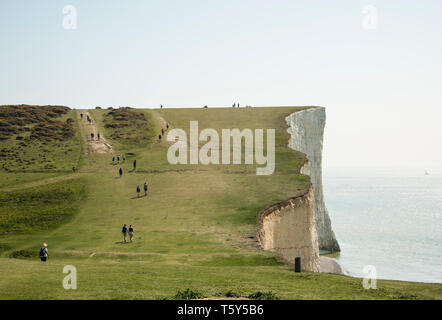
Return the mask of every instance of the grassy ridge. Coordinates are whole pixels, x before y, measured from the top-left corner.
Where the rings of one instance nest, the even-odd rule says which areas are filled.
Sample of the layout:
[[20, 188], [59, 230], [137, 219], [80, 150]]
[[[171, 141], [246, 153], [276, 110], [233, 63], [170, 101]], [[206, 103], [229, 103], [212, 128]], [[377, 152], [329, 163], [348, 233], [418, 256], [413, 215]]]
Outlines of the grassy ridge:
[[[272, 291], [276, 297], [286, 299], [404, 299], [442, 298], [442, 285], [389, 281], [378, 281], [378, 290], [363, 290], [360, 279], [334, 275], [306, 273], [296, 274], [274, 254], [260, 250], [253, 238], [259, 211], [270, 205], [303, 193], [309, 185], [309, 178], [299, 174], [299, 167], [305, 160], [305, 155], [287, 148], [288, 135], [284, 117], [301, 108], [288, 108], [136, 110], [151, 120], [152, 135], [157, 135], [163, 125], [160, 116], [174, 127], [188, 130], [190, 120], [199, 120], [200, 129], [245, 128], [276, 128], [276, 172], [270, 176], [256, 176], [255, 165], [170, 165], [165, 158], [170, 142], [130, 143], [110, 138], [114, 128], [105, 128], [104, 120], [109, 110], [90, 110], [104, 136], [112, 142], [116, 153], [124, 152], [134, 154], [119, 165], [111, 162], [112, 154], [92, 154], [85, 158], [80, 171], [87, 172], [81, 179], [87, 188], [87, 198], [81, 201], [76, 215], [70, 220], [49, 231], [0, 235], [0, 298], [17, 299], [141, 299], [174, 298], [178, 292], [198, 292], [207, 297], [230, 291], [243, 296]], [[78, 290], [64, 290], [61, 285], [63, 267], [68, 264], [76, 266], [78, 273]], [[49, 244], [51, 259], [46, 265], [26, 255], [36, 251], [43, 240]], [[122, 243], [121, 227], [124, 222], [135, 226], [135, 242], [127, 244]], [[136, 198], [136, 186], [149, 182], [149, 193], [147, 197]], [[132, 159], [137, 159], [137, 171], [132, 170]], [[121, 179], [117, 174], [120, 166], [125, 171]], [[42, 192], [47, 186], [42, 185], [35, 188]], [[26, 259], [10, 259], [12, 252], [14, 257]]]
[[66, 107], [48, 106], [0, 106], [0, 133], [3, 137], [0, 148], [0, 188], [3, 188], [68, 173], [73, 167], [77, 167], [81, 158], [82, 143], [78, 128], [76, 112]]

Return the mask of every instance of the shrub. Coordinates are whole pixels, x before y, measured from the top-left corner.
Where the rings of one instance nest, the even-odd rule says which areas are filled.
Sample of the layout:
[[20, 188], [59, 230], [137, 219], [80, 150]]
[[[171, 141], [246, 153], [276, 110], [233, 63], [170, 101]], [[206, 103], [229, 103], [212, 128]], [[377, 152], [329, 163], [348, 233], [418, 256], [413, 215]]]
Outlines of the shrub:
[[182, 300], [186, 300], [203, 298], [204, 297], [202, 293], [198, 291], [195, 291], [191, 289], [187, 288], [187, 289], [183, 291], [179, 290], [175, 296], [175, 299]]
[[240, 295], [230, 290], [229, 291], [223, 292], [218, 292], [218, 293], [214, 295], [217, 296], [222, 297], [235, 298], [239, 298], [240, 296]]
[[249, 299], [256, 300], [279, 300], [279, 299], [276, 295], [271, 292], [273, 291], [265, 292], [258, 291], [254, 293], [253, 293], [248, 296]]
[[38, 257], [38, 248], [34, 249], [36, 250], [26, 249], [15, 251], [13, 251], [10, 255], [11, 258], [17, 258], [15, 259], [24, 258], [31, 258]]

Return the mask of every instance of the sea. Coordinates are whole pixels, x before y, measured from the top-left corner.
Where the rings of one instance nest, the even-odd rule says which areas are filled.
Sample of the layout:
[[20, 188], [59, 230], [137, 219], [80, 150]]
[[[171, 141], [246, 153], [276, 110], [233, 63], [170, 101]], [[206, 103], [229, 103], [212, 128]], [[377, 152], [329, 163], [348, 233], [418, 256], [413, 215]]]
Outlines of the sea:
[[430, 170], [424, 168], [410, 169], [368, 168], [347, 169], [339, 168], [326, 168], [323, 172], [323, 183], [325, 203], [328, 209], [334, 231], [342, 252], [336, 257], [342, 267], [352, 276], [363, 277], [367, 275], [364, 271], [364, 266], [374, 266], [377, 279], [389, 279], [422, 282], [442, 283], [442, 168]]

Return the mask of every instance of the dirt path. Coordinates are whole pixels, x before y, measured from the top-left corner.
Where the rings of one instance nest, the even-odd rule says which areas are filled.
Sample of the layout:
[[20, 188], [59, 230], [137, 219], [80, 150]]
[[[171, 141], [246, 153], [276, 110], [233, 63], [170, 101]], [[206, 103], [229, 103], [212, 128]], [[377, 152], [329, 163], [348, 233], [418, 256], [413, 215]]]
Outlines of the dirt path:
[[[77, 110], [77, 114], [80, 124], [82, 131], [82, 135], [85, 142], [89, 147], [84, 150], [87, 155], [89, 152], [103, 154], [112, 152], [112, 147], [106, 140], [100, 132], [100, 140], [98, 140], [98, 135], [99, 131], [91, 114], [86, 110]], [[87, 118], [87, 114], [92, 119], [91, 123], [88, 123]], [[91, 137], [91, 133], [95, 134], [94, 135], [93, 141]], [[81, 113], [83, 113], [83, 117], [81, 120]]]

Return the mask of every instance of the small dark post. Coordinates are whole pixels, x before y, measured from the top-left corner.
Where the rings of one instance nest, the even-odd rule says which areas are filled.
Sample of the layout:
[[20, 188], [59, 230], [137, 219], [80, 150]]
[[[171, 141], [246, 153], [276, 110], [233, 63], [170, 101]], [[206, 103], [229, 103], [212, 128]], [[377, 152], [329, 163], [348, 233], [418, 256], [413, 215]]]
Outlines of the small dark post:
[[295, 272], [301, 272], [301, 258], [299, 257], [295, 257], [295, 261], [294, 259], [295, 265]]

